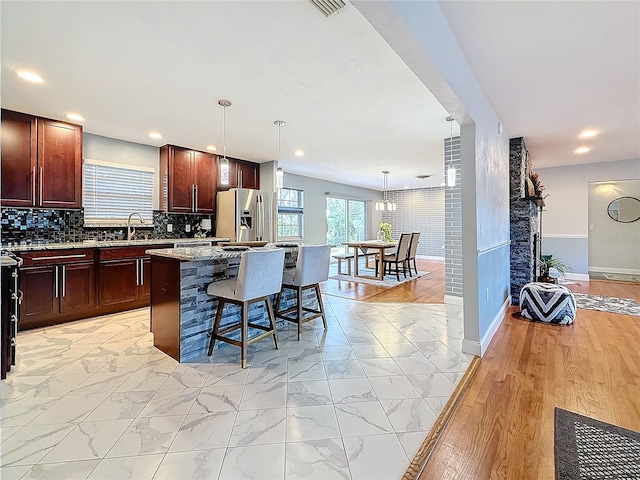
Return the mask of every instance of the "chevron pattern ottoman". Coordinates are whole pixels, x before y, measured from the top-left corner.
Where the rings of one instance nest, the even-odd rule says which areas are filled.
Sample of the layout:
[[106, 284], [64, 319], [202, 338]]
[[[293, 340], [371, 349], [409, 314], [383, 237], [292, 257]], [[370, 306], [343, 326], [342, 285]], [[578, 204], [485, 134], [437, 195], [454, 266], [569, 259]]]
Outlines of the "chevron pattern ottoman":
[[522, 316], [529, 319], [564, 325], [573, 324], [576, 313], [576, 302], [573, 293], [567, 288], [561, 285], [537, 282], [533, 282], [524, 285], [520, 293], [520, 307]]

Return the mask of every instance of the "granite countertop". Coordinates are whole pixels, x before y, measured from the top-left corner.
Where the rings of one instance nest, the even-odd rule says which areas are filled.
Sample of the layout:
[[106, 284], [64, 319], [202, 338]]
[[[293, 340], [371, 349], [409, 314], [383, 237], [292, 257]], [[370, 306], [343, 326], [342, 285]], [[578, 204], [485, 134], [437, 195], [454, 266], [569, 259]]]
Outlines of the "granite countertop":
[[[182, 247], [163, 249], [146, 250], [147, 254], [185, 261], [192, 261], [211, 260], [240, 257], [244, 250], [237, 251], [223, 250], [222, 247], [215, 246], [213, 247]], [[260, 250], [278, 248], [285, 248], [285, 251], [294, 251], [298, 247], [276, 247], [273, 243], [263, 247], [249, 247], [248, 250]]]
[[185, 243], [191, 244], [201, 242], [205, 243], [212, 242], [229, 241], [229, 238], [215, 237], [208, 237], [204, 238], [187, 238], [165, 239], [132, 240], [100, 241], [73, 242], [61, 243], [35, 244], [28, 245], [10, 246], [3, 247], [3, 249], [14, 252], [38, 251], [45, 250], [67, 249], [86, 248], [98, 248], [128, 246], [136, 246], [169, 244], [171, 245]]
[[0, 266], [3, 267], [7, 267], [14, 266], [18, 264], [18, 262], [9, 256], [7, 255], [4, 255], [0, 256]]

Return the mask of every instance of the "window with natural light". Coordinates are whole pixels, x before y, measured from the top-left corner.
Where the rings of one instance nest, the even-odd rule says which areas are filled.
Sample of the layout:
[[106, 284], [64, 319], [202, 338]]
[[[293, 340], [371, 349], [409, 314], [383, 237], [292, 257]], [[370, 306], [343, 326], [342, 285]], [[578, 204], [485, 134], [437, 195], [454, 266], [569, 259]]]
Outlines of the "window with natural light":
[[85, 226], [121, 226], [126, 224], [129, 215], [134, 212], [141, 214], [146, 224], [153, 224], [153, 198], [155, 169], [146, 167], [85, 159], [83, 167], [83, 192], [84, 222]]
[[282, 188], [278, 190], [278, 239], [303, 239], [303, 223], [304, 217], [303, 206], [303, 190]]

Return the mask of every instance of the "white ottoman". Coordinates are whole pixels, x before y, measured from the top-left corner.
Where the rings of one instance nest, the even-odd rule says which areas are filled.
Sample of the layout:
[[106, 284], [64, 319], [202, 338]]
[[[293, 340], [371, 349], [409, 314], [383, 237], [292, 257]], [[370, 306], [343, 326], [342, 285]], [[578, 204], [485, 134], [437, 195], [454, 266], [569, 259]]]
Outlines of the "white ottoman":
[[533, 282], [524, 285], [520, 293], [520, 303], [521, 315], [526, 318], [551, 323], [565, 325], [573, 323], [576, 315], [576, 302], [573, 293], [567, 288], [563, 286], [549, 283]]

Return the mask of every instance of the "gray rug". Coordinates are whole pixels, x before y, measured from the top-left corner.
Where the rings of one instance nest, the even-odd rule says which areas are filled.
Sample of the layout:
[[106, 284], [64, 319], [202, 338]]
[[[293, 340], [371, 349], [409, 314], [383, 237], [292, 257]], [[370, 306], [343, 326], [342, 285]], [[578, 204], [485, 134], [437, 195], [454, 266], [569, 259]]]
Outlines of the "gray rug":
[[[329, 278], [333, 279], [353, 282], [356, 283], [361, 283], [385, 287], [393, 287], [401, 284], [429, 274], [429, 272], [418, 270], [418, 276], [413, 270], [411, 278], [407, 275], [406, 279], [400, 273], [400, 281], [397, 281], [395, 274], [391, 275], [385, 275], [383, 282], [372, 278], [367, 278], [344, 275], [334, 275]], [[361, 268], [359, 272], [361, 274], [374, 276], [375, 274], [374, 270], [366, 269]]]
[[602, 311], [606, 312], [637, 316], [640, 316], [640, 305], [632, 299], [602, 296], [579, 293], [574, 293], [576, 300], [577, 308]]
[[555, 407], [554, 431], [555, 461], [556, 480], [640, 480], [640, 433], [629, 430]]

